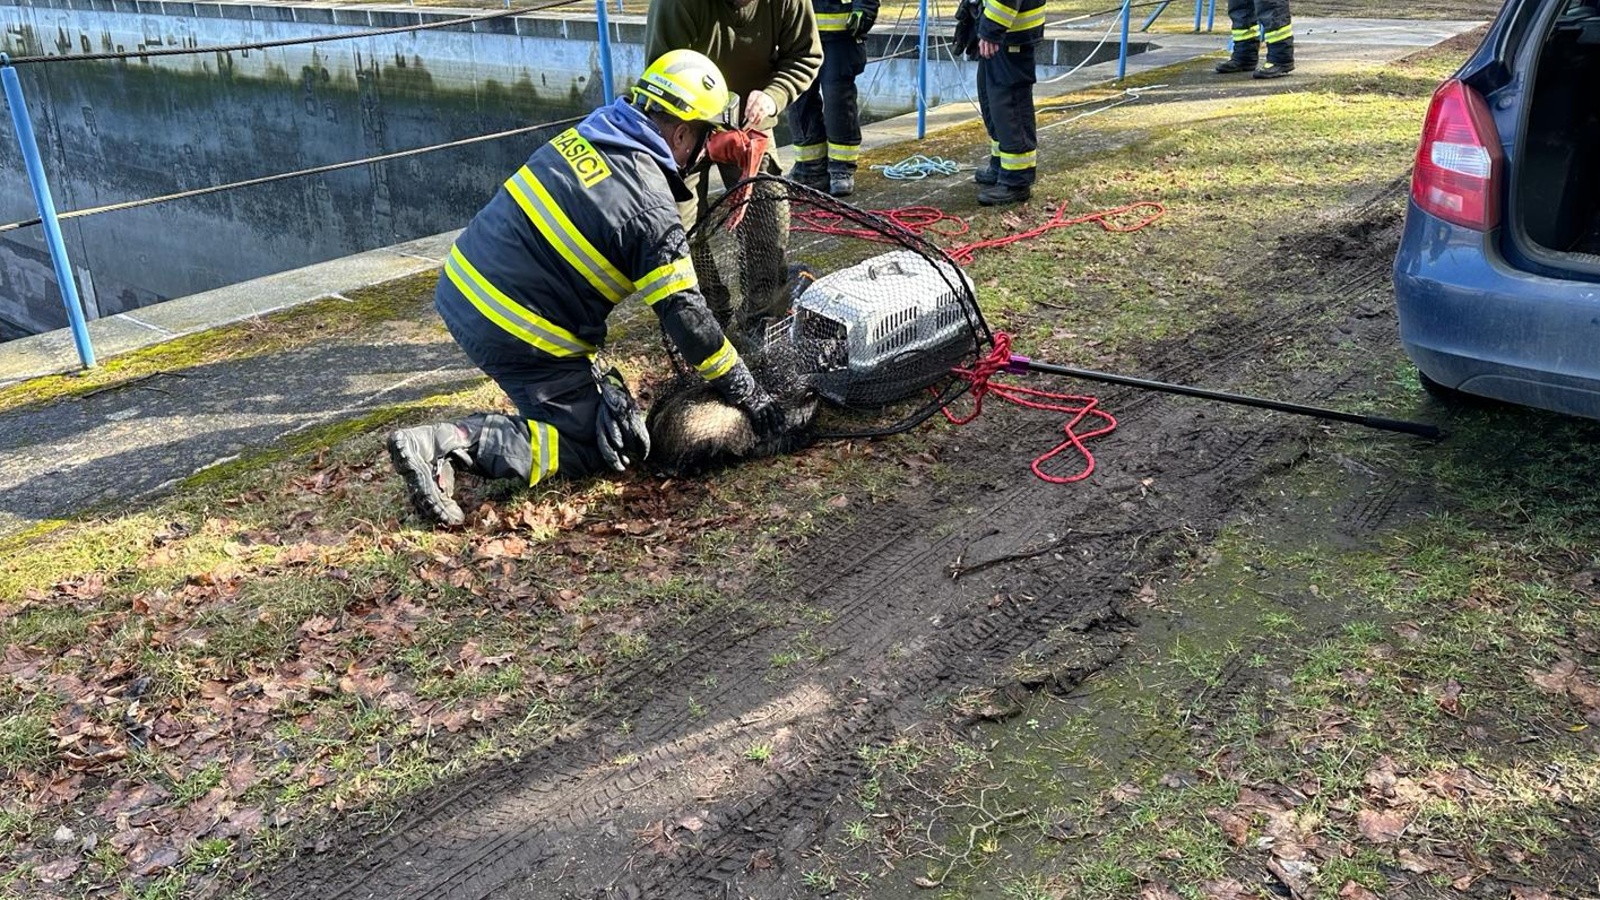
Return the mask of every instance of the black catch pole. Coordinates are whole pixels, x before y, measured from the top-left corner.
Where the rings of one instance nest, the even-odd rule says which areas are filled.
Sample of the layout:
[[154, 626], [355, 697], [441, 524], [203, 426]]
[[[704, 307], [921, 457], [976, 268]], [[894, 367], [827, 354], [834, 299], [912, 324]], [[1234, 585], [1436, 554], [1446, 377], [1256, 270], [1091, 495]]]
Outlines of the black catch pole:
[[1282, 412], [1359, 425], [1371, 428], [1406, 433], [1436, 440], [1442, 436], [1440, 429], [1433, 425], [1339, 411], [1132, 377], [1075, 368], [1033, 360], [1013, 353], [1007, 371], [1017, 374], [1039, 372], [1121, 385]]

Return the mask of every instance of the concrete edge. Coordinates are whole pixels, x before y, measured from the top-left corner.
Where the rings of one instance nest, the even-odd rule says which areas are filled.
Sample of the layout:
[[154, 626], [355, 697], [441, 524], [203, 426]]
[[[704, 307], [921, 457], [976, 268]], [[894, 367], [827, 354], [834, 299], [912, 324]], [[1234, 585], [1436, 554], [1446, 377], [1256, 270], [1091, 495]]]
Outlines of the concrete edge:
[[[265, 276], [88, 322], [88, 332], [98, 362], [131, 352], [217, 327], [261, 317], [281, 310], [438, 269], [459, 229]], [[77, 371], [82, 368], [70, 330], [63, 328], [0, 344], [0, 387], [34, 378]]]

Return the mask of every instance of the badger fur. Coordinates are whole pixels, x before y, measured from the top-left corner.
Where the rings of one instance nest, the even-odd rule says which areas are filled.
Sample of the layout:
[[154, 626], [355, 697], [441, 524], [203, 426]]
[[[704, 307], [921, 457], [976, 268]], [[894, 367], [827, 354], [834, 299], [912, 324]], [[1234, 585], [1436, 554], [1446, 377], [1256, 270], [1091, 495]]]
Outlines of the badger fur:
[[723, 400], [716, 390], [697, 376], [682, 377], [665, 387], [648, 412], [647, 422], [652, 448], [647, 464], [656, 473], [671, 477], [694, 475], [749, 459], [763, 458], [802, 449], [813, 440], [812, 428], [819, 412], [819, 399], [799, 368], [797, 356], [787, 343], [778, 342], [744, 356], [755, 378], [785, 412], [786, 426], [779, 435], [759, 441], [749, 420], [741, 410]]

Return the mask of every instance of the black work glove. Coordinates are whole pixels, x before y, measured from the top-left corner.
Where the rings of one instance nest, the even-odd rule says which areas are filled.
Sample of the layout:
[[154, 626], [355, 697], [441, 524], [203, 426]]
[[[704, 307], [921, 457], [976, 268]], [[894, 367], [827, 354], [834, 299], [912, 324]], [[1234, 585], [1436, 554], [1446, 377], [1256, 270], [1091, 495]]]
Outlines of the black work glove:
[[711, 382], [726, 401], [742, 410], [750, 420], [758, 439], [766, 439], [779, 433], [786, 423], [786, 417], [783, 410], [755, 380], [744, 360], [740, 360], [724, 375]]
[[784, 411], [775, 400], [763, 390], [758, 389], [758, 396], [749, 404], [744, 406], [743, 410], [751, 422], [758, 440], [766, 440], [778, 435], [786, 425], [786, 417]]
[[602, 402], [597, 421], [597, 441], [600, 453], [610, 467], [619, 472], [625, 471], [628, 466], [644, 460], [650, 452], [650, 440], [644, 416], [617, 370], [613, 368], [604, 373], [595, 370], [596, 381], [601, 394]]

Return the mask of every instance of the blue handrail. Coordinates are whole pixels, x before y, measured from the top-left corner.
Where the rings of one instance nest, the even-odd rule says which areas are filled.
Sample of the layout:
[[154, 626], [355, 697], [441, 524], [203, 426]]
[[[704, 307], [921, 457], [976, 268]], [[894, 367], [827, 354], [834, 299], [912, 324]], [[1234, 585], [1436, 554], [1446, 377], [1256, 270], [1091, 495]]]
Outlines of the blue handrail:
[[1131, 10], [1131, 0], [1123, 0], [1120, 22], [1121, 33], [1119, 51], [1117, 81], [1124, 80], [1126, 76]]
[[65, 305], [78, 355], [84, 367], [94, 367], [96, 360], [87, 330], [83, 309], [60, 228], [52, 195], [43, 167], [33, 126], [26, 105], [19, 79], [8, 55], [0, 52], [0, 77], [43, 228], [59, 290]]
[[919, 0], [919, 45], [917, 95], [917, 134], [919, 140], [926, 137], [928, 65], [928, 0]]
[[597, 24], [599, 39], [599, 52], [603, 95], [608, 105], [615, 97], [613, 74], [613, 67], [609, 25], [606, 0], [596, 0]]

